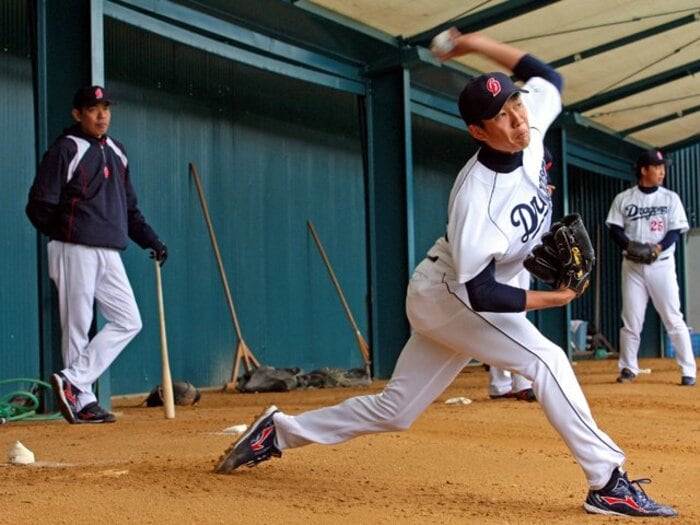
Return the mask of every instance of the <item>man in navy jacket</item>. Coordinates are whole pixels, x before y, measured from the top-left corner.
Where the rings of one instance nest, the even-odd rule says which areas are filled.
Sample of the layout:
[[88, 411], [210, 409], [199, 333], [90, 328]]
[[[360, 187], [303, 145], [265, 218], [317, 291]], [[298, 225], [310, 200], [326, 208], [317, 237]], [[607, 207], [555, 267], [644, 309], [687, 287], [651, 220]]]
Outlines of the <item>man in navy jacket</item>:
[[[62, 353], [65, 368], [51, 376], [51, 382], [61, 413], [69, 423], [94, 423], [115, 422], [115, 416], [100, 407], [92, 390], [93, 384], [141, 329], [142, 323], [134, 295], [119, 253], [126, 248], [128, 237], [145, 249], [162, 265], [167, 257], [167, 249], [139, 211], [136, 196], [131, 184], [127, 156], [123, 145], [107, 134], [111, 116], [111, 100], [102, 86], [91, 86], [78, 89], [74, 96], [72, 114], [76, 123], [61, 134], [44, 155], [30, 191], [26, 212], [33, 225], [50, 239], [47, 248], [50, 277], [57, 286], [62, 332]], [[107, 322], [93, 338], [88, 338], [95, 304]]]

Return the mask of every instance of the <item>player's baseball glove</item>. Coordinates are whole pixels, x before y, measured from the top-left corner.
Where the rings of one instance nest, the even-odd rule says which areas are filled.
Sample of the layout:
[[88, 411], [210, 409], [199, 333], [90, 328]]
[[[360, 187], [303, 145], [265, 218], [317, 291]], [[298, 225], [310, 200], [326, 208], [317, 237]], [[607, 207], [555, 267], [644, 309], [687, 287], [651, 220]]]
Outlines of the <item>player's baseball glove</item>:
[[541, 243], [534, 247], [532, 253], [525, 258], [524, 267], [537, 278], [555, 289], [563, 285], [575, 291], [580, 296], [588, 287], [592, 270], [595, 262], [595, 253], [588, 233], [579, 214], [574, 213], [566, 216], [559, 221], [554, 223], [549, 231], [542, 236]]
[[659, 254], [658, 247], [650, 243], [642, 243], [634, 241], [629, 241], [627, 248], [623, 252], [624, 257], [633, 262], [645, 264], [650, 264], [657, 260]]

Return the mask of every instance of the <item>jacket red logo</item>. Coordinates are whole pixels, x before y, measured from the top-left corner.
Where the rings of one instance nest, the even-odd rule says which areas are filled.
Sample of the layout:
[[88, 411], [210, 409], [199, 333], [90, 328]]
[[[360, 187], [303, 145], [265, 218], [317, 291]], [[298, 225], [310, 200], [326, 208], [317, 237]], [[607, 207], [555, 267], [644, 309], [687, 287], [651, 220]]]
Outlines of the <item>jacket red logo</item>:
[[487, 80], [486, 87], [486, 88], [494, 97], [498, 95], [501, 91], [501, 85], [499, 81], [493, 77], [491, 77]]

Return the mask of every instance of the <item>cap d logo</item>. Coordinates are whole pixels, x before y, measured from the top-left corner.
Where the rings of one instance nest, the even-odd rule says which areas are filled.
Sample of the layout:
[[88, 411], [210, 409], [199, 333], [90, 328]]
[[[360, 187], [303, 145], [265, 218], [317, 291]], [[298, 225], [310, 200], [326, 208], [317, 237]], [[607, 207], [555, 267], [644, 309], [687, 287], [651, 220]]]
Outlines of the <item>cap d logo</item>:
[[489, 77], [486, 83], [486, 88], [494, 97], [498, 95], [501, 91], [501, 85], [499, 81], [493, 77]]
[[659, 160], [663, 160], [663, 157], [660, 151], [658, 151], [657, 150], [656, 155]]
[[95, 91], [95, 98], [98, 99], [102, 99], [103, 97], [103, 91], [99, 88], [98, 87]]

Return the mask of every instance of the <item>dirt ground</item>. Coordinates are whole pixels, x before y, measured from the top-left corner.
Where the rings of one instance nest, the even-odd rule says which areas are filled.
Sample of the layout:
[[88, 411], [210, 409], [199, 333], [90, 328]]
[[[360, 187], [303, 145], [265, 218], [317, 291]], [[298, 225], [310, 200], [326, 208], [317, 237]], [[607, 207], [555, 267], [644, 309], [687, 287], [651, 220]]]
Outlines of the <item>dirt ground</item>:
[[[134, 408], [142, 398], [114, 398], [113, 409], [120, 419], [112, 425], [69, 425], [63, 421], [14, 422], [0, 426], [0, 523], [5, 524], [248, 524], [270, 523], [277, 524], [570, 524], [645, 523], [659, 520], [589, 516], [581, 507], [587, 489], [582, 472], [546, 420], [538, 403], [487, 398], [488, 374], [479, 366], [467, 368], [447, 391], [406, 432], [364, 436], [337, 446], [311, 446], [284, 452], [284, 457], [226, 475], [212, 474], [218, 457], [234, 438], [221, 432], [234, 424], [247, 423], [271, 402], [290, 414], [335, 403], [353, 395], [378, 392], [385, 382], [375, 381], [370, 388], [330, 389], [286, 393], [240, 394], [205, 391], [198, 407], [178, 407], [175, 420], [165, 420], [161, 408]], [[627, 453], [630, 478], [653, 478], [653, 484], [645, 486], [650, 497], [675, 506], [681, 514], [672, 523], [700, 524], [700, 389], [680, 387], [677, 369], [673, 360], [642, 360], [653, 371], [632, 384], [615, 384], [616, 361], [577, 361], [575, 369], [599, 424]], [[35, 465], [17, 466], [6, 464], [6, 453], [17, 439], [36, 454]], [[461, 395], [474, 401], [467, 405], [446, 405], [445, 399]]]

